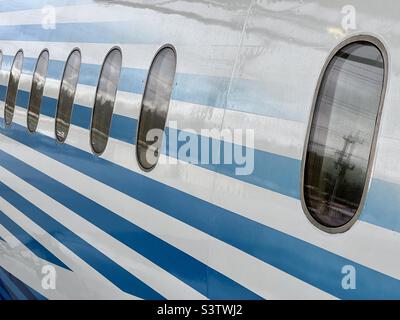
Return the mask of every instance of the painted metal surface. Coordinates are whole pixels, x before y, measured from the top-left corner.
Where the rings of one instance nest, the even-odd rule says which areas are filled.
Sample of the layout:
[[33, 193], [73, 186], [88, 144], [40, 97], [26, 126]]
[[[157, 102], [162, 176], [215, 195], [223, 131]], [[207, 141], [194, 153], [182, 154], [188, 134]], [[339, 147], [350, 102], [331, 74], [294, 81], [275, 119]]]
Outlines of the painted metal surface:
[[[231, 0], [203, 1], [34, 1], [0, 1], [0, 48], [4, 55], [0, 79], [0, 99], [4, 101], [13, 55], [22, 47], [25, 58], [12, 127], [0, 126], [0, 218], [0, 267], [46, 298], [102, 298], [195, 299], [400, 298], [400, 271], [397, 253], [400, 246], [400, 220], [398, 216], [400, 185], [398, 110], [400, 66], [395, 58], [400, 48], [396, 10], [399, 4], [389, 1], [276, 1]], [[331, 235], [316, 228], [306, 218], [300, 203], [301, 160], [312, 101], [322, 67], [332, 50], [344, 39], [357, 34], [370, 34], [381, 40], [389, 55], [388, 83], [370, 186], [363, 212], [352, 228], [343, 234]], [[166, 162], [147, 174], [139, 169], [135, 155], [136, 129], [147, 72], [155, 53], [167, 42], [175, 46], [177, 54], [177, 73], [168, 118], [168, 135], [160, 162]], [[206, 139], [220, 140], [223, 129], [254, 129], [254, 143], [243, 141], [224, 141], [244, 146], [248, 154], [254, 153], [254, 171], [244, 176], [235, 175], [236, 165], [199, 164], [200, 151], [184, 161], [176, 161], [179, 156], [167, 139], [178, 133], [196, 139], [204, 128], [215, 130], [216, 136], [201, 135]], [[107, 149], [100, 157], [93, 154], [90, 146], [89, 129], [97, 82], [104, 57], [113, 46], [120, 46], [123, 56], [121, 76]], [[74, 47], [81, 49], [82, 65], [69, 134], [63, 145], [54, 138], [54, 116], [64, 63]], [[50, 62], [37, 133], [31, 135], [25, 126], [33, 70], [37, 57], [45, 47], [50, 51]], [[43, 266], [51, 265], [58, 271], [56, 290], [43, 290]], [[351, 265], [357, 271], [357, 290], [347, 290], [342, 287], [343, 267]], [[355, 6], [357, 29], [343, 30], [343, 9], [347, 5]], [[10, 227], [10, 220], [17, 228]]]

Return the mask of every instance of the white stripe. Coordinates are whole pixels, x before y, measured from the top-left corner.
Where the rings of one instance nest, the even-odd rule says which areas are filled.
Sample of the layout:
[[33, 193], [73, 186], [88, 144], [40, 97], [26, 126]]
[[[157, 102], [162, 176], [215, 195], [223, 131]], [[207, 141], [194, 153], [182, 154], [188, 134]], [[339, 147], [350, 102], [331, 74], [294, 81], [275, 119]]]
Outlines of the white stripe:
[[[9, 272], [49, 299], [72, 299], [76, 300], [91, 299], [131, 299], [135, 297], [124, 293], [107, 280], [102, 277], [98, 272], [87, 265], [60, 243], [56, 241], [52, 238], [38, 226], [34, 224], [20, 212], [9, 204], [2, 198], [0, 198], [1, 207], [14, 222], [22, 225], [27, 228], [37, 241], [39, 232], [42, 240], [40, 241], [42, 245], [53, 249], [57, 255], [64, 257], [66, 261], [73, 261], [75, 266], [72, 272], [50, 263], [34, 255], [29, 249], [0, 224], [0, 235], [7, 240], [7, 244], [1, 247], [0, 265]], [[43, 277], [42, 268], [51, 264], [56, 270], [56, 290], [47, 290], [43, 289], [42, 284]], [[49, 240], [49, 244], [45, 241]]]
[[[122, 193], [76, 171], [38, 152], [2, 135], [3, 144], [0, 148], [78, 192], [112, 211], [158, 237], [206, 264], [263, 297], [270, 299], [286, 298], [290, 299], [311, 298], [333, 298], [330, 295], [284, 272], [261, 261], [252, 256], [237, 249], [167, 215], [148, 206]], [[208, 189], [197, 185], [192, 185], [191, 190], [201, 190], [210, 193], [208, 184]], [[197, 181], [207, 181], [210, 175], [204, 175], [196, 178]], [[107, 153], [115, 157], [122, 154], [115, 150]], [[185, 175], [184, 171], [177, 171], [176, 176]], [[2, 146], [13, 145], [11, 149]], [[294, 289], [290, 291], [285, 290], [289, 287]], [[244, 264], [246, 268], [238, 268]]]
[[11, 248], [13, 249], [20, 245], [20, 244], [19, 240], [12, 235], [4, 226], [0, 224], [0, 237], [2, 237], [3, 238], [5, 243]]
[[[187, 165], [178, 162], [178, 165], [159, 165], [151, 172], [146, 175], [155, 180], [179, 190], [233, 211], [254, 221], [291, 235], [351, 260], [398, 279], [400, 279], [400, 271], [396, 257], [396, 253], [400, 245], [400, 234], [359, 220], [348, 232], [338, 235], [327, 234], [315, 228], [305, 216], [298, 200], [219, 174], [210, 171], [197, 166]], [[138, 173], [142, 173], [136, 163], [134, 146], [111, 138], [107, 149], [102, 157], [121, 166]], [[68, 143], [82, 150], [91, 153], [87, 130], [73, 126], [68, 137]], [[50, 129], [53, 125], [53, 120], [43, 118], [38, 131], [53, 138], [53, 133]], [[213, 185], [214, 173], [217, 178], [216, 190], [211, 190], [210, 186]], [[173, 162], [170, 158], [162, 156], [161, 162]], [[15, 120], [22, 125], [25, 124], [19, 115]], [[380, 239], [371, 247], [370, 239]], [[346, 244], [351, 242], [351, 246]]]

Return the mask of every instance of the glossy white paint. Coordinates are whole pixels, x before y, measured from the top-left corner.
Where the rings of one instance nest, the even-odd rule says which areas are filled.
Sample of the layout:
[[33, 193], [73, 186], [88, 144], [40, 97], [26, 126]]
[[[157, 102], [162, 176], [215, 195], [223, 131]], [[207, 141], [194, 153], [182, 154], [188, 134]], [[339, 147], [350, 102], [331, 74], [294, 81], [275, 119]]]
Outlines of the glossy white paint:
[[[14, 151], [6, 150], [13, 155], [73, 189], [116, 213], [135, 224], [219, 271], [230, 276], [230, 277], [261, 295], [265, 297], [279, 299], [285, 297], [294, 299], [305, 298], [328, 298], [329, 295], [309, 286], [293, 277], [278, 270], [208, 235], [145, 205], [91, 178], [83, 175], [68, 167], [59, 163], [7, 138], [2, 136], [4, 140], [18, 147]], [[252, 275], [261, 273], [266, 276], [262, 279], [256, 278]], [[294, 287], [299, 288], [288, 295], [287, 288]], [[247, 269], [237, 268], [238, 265], [247, 265]], [[101, 241], [97, 237], [97, 232], [95, 242]], [[232, 263], [226, 263], [228, 258]], [[166, 232], [166, 230], [173, 230], [173, 232]], [[202, 196], [207, 199], [207, 194]], [[131, 208], [137, 208], [133, 212]], [[48, 199], [45, 203], [52, 200]], [[196, 181], [204, 180], [203, 178]], [[253, 272], [249, 272], [252, 268]]]
[[[400, 184], [400, 163], [397, 158], [400, 150], [399, 108], [400, 66], [397, 58], [400, 54], [400, 28], [397, 3], [380, 3], [372, 0], [308, 1], [184, 1], [157, 4], [144, 1], [125, 1], [116, 6], [110, 1], [100, 1], [80, 7], [57, 7], [61, 23], [73, 23], [115, 21], [129, 21], [141, 35], [135, 44], [120, 41], [116, 30], [115, 43], [68, 42], [1, 40], [0, 46], [4, 54], [12, 55], [22, 47], [27, 57], [35, 58], [44, 47], [48, 48], [52, 59], [64, 61], [73, 47], [81, 47], [83, 63], [101, 64], [105, 55], [114, 44], [120, 45], [123, 53], [123, 67], [147, 70], [157, 48], [166, 43], [172, 43], [178, 50], [178, 73], [224, 77], [228, 80], [221, 87], [216, 101], [224, 108], [172, 100], [168, 120], [178, 120], [178, 128], [202, 129], [247, 128], [255, 130], [255, 148], [300, 161], [313, 97], [320, 71], [331, 50], [344, 38], [357, 34], [372, 34], [384, 43], [390, 58], [389, 81], [378, 140], [373, 178]], [[102, 158], [264, 225], [400, 280], [397, 250], [400, 244], [400, 234], [362, 221], [357, 222], [347, 233], [339, 235], [326, 234], [312, 226], [303, 213], [298, 200], [198, 167], [181, 163], [174, 165], [160, 165], [151, 173], [142, 173], [136, 163], [133, 145], [111, 138]], [[333, 296], [238, 249], [119, 192], [1, 134], [0, 148], [93, 200], [230, 278], [264, 298], [334, 298]], [[135, 275], [168, 298], [205, 298], [187, 285], [74, 214], [1, 168], [1, 180], [42, 208]], [[101, 276], [87, 276], [91, 269], [72, 253], [60, 248], [49, 235], [25, 218], [2, 199], [0, 208], [29, 233], [74, 270], [74, 281], [85, 283], [82, 297], [104, 298], [95, 294], [102, 285], [107, 294], [103, 297], [125, 297]], [[32, 276], [31, 266], [21, 264], [21, 251], [27, 250], [20, 244], [12, 253], [0, 251], [0, 265], [41, 292], [38, 286], [38, 277]], [[118, 92], [114, 113], [137, 119], [142, 95]], [[41, 10], [28, 10], [23, 12], [0, 13], [0, 26], [40, 24]], [[67, 144], [90, 153], [88, 131], [72, 125]], [[357, 29], [346, 31], [341, 26], [343, 5], [355, 6], [357, 17]], [[75, 102], [89, 107], [93, 105], [95, 86], [79, 85]], [[38, 133], [54, 138], [54, 120], [41, 114]], [[57, 99], [59, 81], [47, 79], [45, 95]], [[48, 298], [70, 298], [77, 297], [68, 286], [53, 295], [44, 293]], [[17, 107], [14, 122], [26, 126], [26, 110]], [[24, 74], [19, 88], [29, 92], [31, 76]], [[0, 84], [7, 84], [8, 73], [2, 71]], [[12, 238], [3, 228], [0, 233], [7, 240]]]
[[[218, 181], [214, 186], [212, 198], [213, 203], [254, 221], [296, 237], [307, 242], [388, 275], [400, 280], [399, 265], [396, 253], [400, 244], [400, 238], [398, 233], [361, 221], [357, 225], [346, 233], [327, 237], [323, 231], [314, 232], [315, 228], [304, 217], [300, 201], [220, 174], [215, 174], [205, 169], [193, 165], [181, 163], [176, 169], [174, 175], [166, 176], [163, 172], [163, 164], [149, 175], [155, 180], [204, 200], [208, 199], [210, 195], [205, 192], [216, 176]], [[118, 213], [112, 202], [113, 198], [120, 198], [122, 194], [118, 193], [106, 200], [97, 195], [107, 194], [114, 191], [93, 181], [83, 184], [84, 179], [92, 180], [77, 173], [76, 178], [72, 180], [73, 172], [65, 166], [55, 171], [56, 165], [49, 158], [41, 156], [37, 161], [23, 160], [75, 190], [76, 190], [108, 208], [114, 212]], [[130, 158], [135, 151], [133, 147], [123, 142], [110, 138], [108, 149], [102, 157], [140, 174], [140, 170]], [[84, 139], [89, 135], [88, 131], [72, 125], [68, 143], [90, 154], [90, 147]], [[53, 119], [42, 116], [44, 121], [40, 123], [38, 131], [52, 138]], [[16, 123], [24, 124], [24, 109], [18, 108], [15, 119]], [[13, 152], [12, 154], [20, 159], [28, 159], [28, 154]], [[161, 236], [165, 227], [164, 223], [159, 233], [155, 233], [154, 229], [150, 227], [149, 232]], [[199, 251], [201, 247], [190, 247], [190, 254]], [[100, 188], [88, 193], [91, 185], [96, 185]], [[170, 226], [178, 234], [183, 234], [183, 230]], [[129, 220], [131, 214], [128, 209], [123, 217]], [[144, 205], [136, 202], [128, 207], [136, 207]], [[171, 243], [172, 239], [162, 237], [166, 242]], [[127, 204], [130, 200], [126, 199], [121, 202]], [[151, 224], [160, 219], [155, 217]], [[113, 156], [119, 154], [118, 160]], [[167, 162], [172, 160], [168, 157]]]

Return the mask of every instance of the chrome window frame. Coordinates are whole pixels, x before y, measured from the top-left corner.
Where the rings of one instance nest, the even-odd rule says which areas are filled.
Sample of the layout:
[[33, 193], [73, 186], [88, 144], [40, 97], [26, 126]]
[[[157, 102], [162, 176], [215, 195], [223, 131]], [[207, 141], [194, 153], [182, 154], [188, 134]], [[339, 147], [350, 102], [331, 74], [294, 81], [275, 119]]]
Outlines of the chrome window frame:
[[[74, 47], [69, 53], [64, 65], [63, 72], [60, 82], [59, 91], [58, 95], [57, 102], [54, 119], [54, 132], [55, 138], [57, 142], [63, 144], [66, 140], [68, 136], [70, 127], [71, 125], [72, 115], [74, 106], [74, 102], [76, 97], [77, 86], [79, 85], [79, 79], [81, 70], [82, 60], [82, 55], [81, 51], [79, 47]], [[80, 64], [77, 77], [77, 85], [74, 92], [74, 99], [72, 104], [71, 117], [70, 121], [67, 135], [63, 141], [59, 141], [57, 134], [57, 120], [59, 108], [59, 103], [61, 95], [61, 90], [67, 67], [69, 59], [75, 51], [79, 52], [80, 56]]]
[[[319, 77], [314, 94], [304, 143], [303, 148], [303, 152], [301, 166], [300, 189], [300, 200], [303, 211], [308, 219], [314, 226], [323, 231], [330, 234], [337, 234], [346, 232], [352, 227], [359, 218], [364, 208], [366, 199], [371, 181], [372, 171], [375, 159], [377, 141], [379, 132], [383, 108], [386, 95], [389, 75], [389, 55], [383, 42], [375, 36], [367, 34], [358, 34], [346, 38], [330, 51], [330, 53], [326, 60]], [[313, 217], [309, 211], [305, 200], [304, 193], [305, 163], [306, 162], [312, 125], [314, 117], [316, 106], [322, 83], [329, 65], [332, 60], [340, 50], [346, 46], [361, 41], [368, 42], [375, 46], [380, 52], [383, 58], [384, 68], [384, 74], [383, 83], [380, 100], [377, 113], [368, 161], [366, 176], [364, 184], [363, 193], [357, 210], [353, 217], [344, 225], [337, 227], [329, 227], [322, 224]]]
[[[143, 108], [143, 104], [149, 80], [149, 76], [155, 60], [161, 51], [167, 48], [171, 49], [174, 53], [176, 62], [174, 78], [174, 82], [175, 82], [177, 70], [178, 61], [178, 57], [176, 48], [172, 44], [168, 43], [159, 48], [152, 58], [149, 70], [146, 77], [146, 81], [142, 97], [136, 131], [135, 152], [136, 161], [139, 167], [143, 172], [148, 173], [152, 171], [157, 167], [158, 161], [155, 165], [148, 169], [142, 166], [138, 154], [138, 139], [139, 135], [140, 123], [142, 115]], [[166, 125], [169, 112], [170, 105], [172, 98], [173, 91], [176, 83], [174, 83], [169, 101], [167, 116], [165, 120], [164, 133], [165, 131]]]
[[[38, 56], [34, 71], [32, 77], [32, 81], [31, 88], [29, 93], [29, 97], [27, 109], [27, 128], [30, 133], [34, 133], [37, 131], [37, 127], [39, 123], [40, 117], [41, 106], [43, 99], [45, 87], [46, 82], [48, 74], [48, 69], [50, 62], [50, 53], [48, 49], [49, 48], [46, 48], [42, 50]], [[31, 131], [29, 127], [28, 120], [29, 122], [29, 108], [31, 103], [32, 95], [32, 91], [34, 84], [33, 80], [37, 71], [39, 60], [41, 57], [46, 51], [48, 55], [47, 67], [46, 70], [44, 86], [43, 91], [41, 97], [41, 102], [39, 108], [38, 119], [38, 123], [36, 126], [35, 130]]]
[[[9, 77], [5, 96], [4, 105], [4, 125], [8, 127], [12, 125], [15, 113], [16, 102], [19, 89], [20, 82], [23, 72], [24, 63], [25, 59], [25, 54], [23, 49], [22, 48], [18, 50], [14, 56], [9, 73]], [[12, 69], [13, 69], [16, 59], [19, 53], [23, 54], [22, 55], [22, 63], [20, 73], [21, 71], [20, 77], [19, 77], [14, 101], [13, 112], [11, 119], [12, 120], [8, 123], [7, 124], [6, 117], [6, 106], [9, 89], [11, 78]]]
[[[106, 54], [102, 64], [99, 76], [97, 83], [96, 90], [94, 98], [93, 106], [91, 114], [90, 126], [89, 135], [89, 140], [90, 146], [92, 151], [94, 155], [100, 156], [106, 151], [111, 131], [115, 105], [117, 97], [119, 83], [121, 79], [121, 75], [123, 66], [123, 55], [121, 47], [117, 46], [113, 46]], [[117, 87], [115, 94], [114, 102], [113, 107], [113, 111], [110, 122], [109, 129], [109, 133], [107, 139], [106, 146], [102, 152], [98, 153], [93, 147], [92, 139], [93, 119], [95, 109], [96, 99], [98, 94], [100, 83], [101, 78], [104, 69], [105, 63], [111, 52], [115, 51], [113, 50], [119, 50], [119, 51], [121, 55], [121, 65], [119, 77]]]

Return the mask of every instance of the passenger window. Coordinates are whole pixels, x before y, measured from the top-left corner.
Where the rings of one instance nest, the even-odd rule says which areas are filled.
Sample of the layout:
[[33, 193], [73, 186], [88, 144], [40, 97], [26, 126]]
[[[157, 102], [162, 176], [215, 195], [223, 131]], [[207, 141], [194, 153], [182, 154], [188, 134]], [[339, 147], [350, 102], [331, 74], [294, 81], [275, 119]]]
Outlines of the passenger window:
[[317, 226], [326, 231], [334, 233], [346, 231], [357, 219], [362, 207], [369, 182], [381, 110], [383, 103], [386, 86], [386, 54], [380, 41], [370, 40], [356, 41], [341, 47], [326, 66], [319, 87], [309, 132], [308, 145], [306, 150], [303, 177], [303, 197], [307, 215]]
[[72, 110], [73, 105], [77, 86], [79, 77], [81, 61], [81, 54], [79, 49], [74, 49], [70, 54], [66, 62], [62, 79], [60, 89], [57, 107], [56, 117], [55, 130], [56, 137], [59, 142], [65, 142], [68, 134], [71, 120]]
[[16, 53], [10, 72], [9, 79], [6, 97], [4, 113], [4, 117], [6, 125], [11, 125], [13, 117], [15, 108], [16, 98], [18, 90], [18, 87], [22, 71], [24, 57], [22, 49]]
[[27, 124], [28, 129], [31, 133], [36, 131], [39, 119], [41, 103], [45, 85], [48, 68], [49, 58], [49, 54], [48, 50], [43, 50], [39, 56], [37, 62], [33, 76], [31, 90], [28, 107]]
[[104, 61], [98, 83], [93, 111], [90, 136], [90, 139], [93, 152], [99, 155], [103, 153], [107, 145], [113, 112], [120, 75], [122, 62], [122, 55], [119, 48], [114, 48], [109, 52]]
[[163, 135], [165, 128], [168, 111], [175, 77], [177, 60], [175, 51], [172, 47], [166, 46], [157, 53], [150, 68], [144, 93], [141, 109], [137, 139], [136, 149], [137, 157], [140, 166], [143, 170], [148, 171], [153, 170], [159, 159]]

